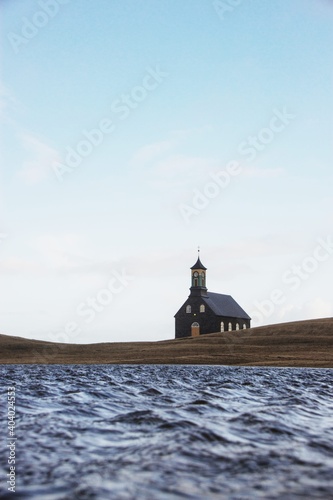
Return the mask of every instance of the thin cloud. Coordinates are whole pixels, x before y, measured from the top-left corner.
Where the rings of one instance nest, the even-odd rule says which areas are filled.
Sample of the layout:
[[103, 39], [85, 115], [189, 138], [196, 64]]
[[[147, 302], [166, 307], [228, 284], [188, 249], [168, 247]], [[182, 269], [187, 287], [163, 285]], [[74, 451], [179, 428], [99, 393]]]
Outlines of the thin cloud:
[[180, 129], [171, 131], [171, 136], [178, 140], [178, 141], [182, 141], [192, 137], [200, 135], [201, 136], [207, 133], [211, 133], [214, 129], [211, 125], [203, 125], [205, 126], [185, 129]]
[[170, 156], [155, 163], [150, 170], [148, 174], [148, 182], [154, 187], [159, 189], [185, 187], [191, 185], [195, 186], [197, 183], [209, 178], [208, 176], [210, 171], [219, 169], [219, 162], [212, 158], [197, 157], [180, 154], [176, 154]]
[[14, 136], [17, 143], [15, 147], [22, 153], [24, 159], [19, 169], [16, 173], [17, 178], [28, 184], [35, 184], [40, 182], [53, 173], [50, 167], [55, 161], [61, 161], [59, 153], [55, 149], [48, 145], [46, 141], [29, 132], [22, 129], [15, 118], [15, 113], [24, 109], [10, 89], [0, 80], [0, 120], [10, 126], [14, 132]]
[[305, 311], [304, 312], [306, 311], [309, 318], [314, 318], [329, 317], [333, 316], [333, 308], [332, 303], [320, 297], [318, 297], [313, 300], [309, 302], [307, 302], [304, 306]]
[[8, 275], [19, 274], [21, 275], [27, 273], [35, 273], [39, 271], [40, 266], [38, 262], [32, 260], [19, 258], [19, 257], [12, 256], [10, 257], [1, 259], [0, 264], [0, 273], [4, 275]]
[[165, 153], [170, 151], [175, 146], [175, 142], [171, 140], [166, 140], [147, 145], [140, 148], [133, 156], [131, 161], [132, 163], [141, 165], [152, 161], [159, 157]]
[[299, 234], [290, 233], [278, 234], [271, 233], [264, 236], [260, 236], [253, 238], [248, 238], [236, 241], [231, 244], [227, 244], [220, 246], [209, 247], [206, 252], [213, 257], [227, 262], [233, 259], [242, 259], [277, 256], [286, 256], [296, 254], [302, 254], [304, 251], [304, 247], [306, 244], [306, 239], [300, 237]]
[[332, 317], [333, 315], [333, 308], [332, 303], [326, 300], [321, 297], [317, 297], [313, 299], [297, 305], [289, 302], [285, 305], [280, 308], [277, 316], [277, 320], [281, 322], [321, 318]]
[[53, 173], [50, 167], [55, 161], [60, 161], [60, 156], [58, 152], [43, 141], [35, 136], [30, 134], [25, 133], [21, 135], [21, 142], [23, 147], [29, 158], [23, 162], [22, 168], [18, 171], [17, 176], [19, 178], [27, 184], [35, 184], [44, 180]]
[[84, 241], [80, 235], [73, 233], [67, 233], [63, 234], [44, 234], [39, 236], [31, 245], [38, 253], [41, 260], [49, 267], [59, 270], [61, 269], [68, 270], [74, 267], [79, 266], [86, 262], [86, 259], [80, 256], [80, 249], [84, 248]]
[[285, 171], [283, 168], [267, 168], [251, 167], [247, 167], [243, 169], [242, 176], [246, 178], [254, 178], [267, 179], [280, 177], [284, 175]]
[[179, 176], [196, 176], [202, 174], [208, 174], [212, 168], [217, 168], [217, 161], [210, 158], [196, 157], [187, 156], [182, 154], [177, 154], [179, 155], [174, 155], [164, 160], [159, 161], [156, 165], [154, 169], [156, 173], [160, 175]]
[[189, 138], [204, 134], [211, 131], [213, 127], [207, 126], [195, 128], [174, 130], [170, 132], [170, 138], [146, 145], [143, 146], [136, 151], [132, 156], [131, 163], [136, 165], [137, 164], [142, 165], [151, 162], [160, 158], [164, 155], [170, 153], [175, 150], [175, 148], [180, 146]]
[[18, 102], [15, 97], [14, 95], [8, 87], [1, 81], [0, 82], [0, 114], [1, 118], [4, 118], [9, 110], [13, 110], [17, 108], [18, 104]]

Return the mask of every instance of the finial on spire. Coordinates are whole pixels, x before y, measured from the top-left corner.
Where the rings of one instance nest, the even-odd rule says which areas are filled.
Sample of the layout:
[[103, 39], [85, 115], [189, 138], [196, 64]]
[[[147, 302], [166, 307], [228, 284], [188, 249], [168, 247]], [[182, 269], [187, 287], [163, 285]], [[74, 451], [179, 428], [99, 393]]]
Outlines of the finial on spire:
[[205, 265], [204, 267], [200, 260], [200, 246], [198, 246], [198, 255], [197, 262], [194, 264], [195, 265], [191, 267], [192, 271], [194, 269], [199, 269], [206, 270], [206, 269]]

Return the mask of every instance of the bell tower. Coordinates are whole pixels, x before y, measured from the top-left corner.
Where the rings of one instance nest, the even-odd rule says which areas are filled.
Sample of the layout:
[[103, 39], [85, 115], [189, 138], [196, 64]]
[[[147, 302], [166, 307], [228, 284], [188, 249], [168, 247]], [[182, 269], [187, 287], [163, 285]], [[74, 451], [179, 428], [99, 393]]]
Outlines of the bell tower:
[[191, 268], [191, 285], [190, 289], [191, 293], [190, 296], [207, 296], [206, 277], [206, 272], [207, 268], [201, 263], [200, 258], [200, 249], [198, 249], [198, 258], [195, 264]]

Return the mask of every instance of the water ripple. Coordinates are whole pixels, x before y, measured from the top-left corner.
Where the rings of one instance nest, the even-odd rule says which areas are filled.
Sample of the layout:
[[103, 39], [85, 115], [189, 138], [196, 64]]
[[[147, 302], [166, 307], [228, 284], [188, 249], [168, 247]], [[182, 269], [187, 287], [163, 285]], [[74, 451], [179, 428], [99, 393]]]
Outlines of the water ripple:
[[[5, 402], [7, 386], [16, 385], [17, 451], [17, 498], [31, 498], [43, 500], [78, 499], [182, 499], [253, 499], [333, 498], [333, 371], [328, 369], [281, 369], [198, 366], [125, 366], [118, 365], [27, 366], [0, 366], [2, 398]], [[6, 475], [8, 467], [3, 453], [0, 458], [1, 472]], [[0, 485], [0, 498], [7, 498], [5, 482]], [[5, 414], [0, 419], [5, 430]]]

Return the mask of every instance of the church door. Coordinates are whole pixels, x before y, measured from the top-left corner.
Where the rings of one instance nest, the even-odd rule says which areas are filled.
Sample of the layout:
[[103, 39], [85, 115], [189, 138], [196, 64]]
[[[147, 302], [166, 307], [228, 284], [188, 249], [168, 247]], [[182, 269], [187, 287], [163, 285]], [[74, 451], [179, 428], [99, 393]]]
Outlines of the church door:
[[196, 337], [200, 335], [200, 327], [199, 323], [195, 322], [191, 324], [191, 335], [192, 337]]

